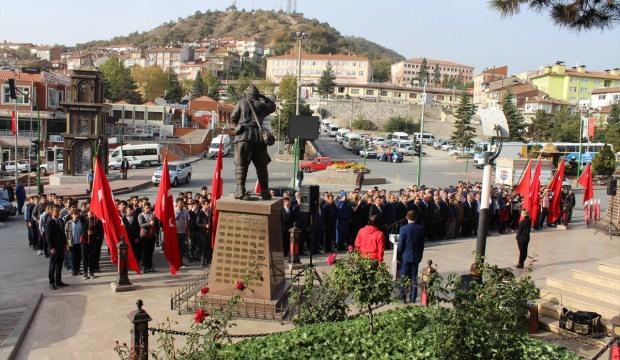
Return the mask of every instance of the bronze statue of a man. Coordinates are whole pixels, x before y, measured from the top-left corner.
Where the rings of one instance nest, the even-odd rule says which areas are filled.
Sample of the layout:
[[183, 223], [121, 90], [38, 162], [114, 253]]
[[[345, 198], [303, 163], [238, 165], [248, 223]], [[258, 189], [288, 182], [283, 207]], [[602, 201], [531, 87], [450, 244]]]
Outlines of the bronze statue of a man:
[[253, 85], [251, 85], [245, 90], [244, 97], [239, 100], [234, 109], [231, 116], [232, 122], [236, 125], [235, 129], [234, 148], [234, 155], [236, 186], [235, 198], [240, 199], [246, 197], [246, 190], [245, 186], [248, 169], [250, 162], [254, 163], [258, 179], [261, 189], [261, 199], [268, 200], [271, 198], [268, 186], [268, 173], [267, 166], [271, 160], [267, 150], [267, 144], [263, 139], [261, 132], [264, 118], [276, 110], [276, 104], [269, 98], [259, 93], [258, 89]]

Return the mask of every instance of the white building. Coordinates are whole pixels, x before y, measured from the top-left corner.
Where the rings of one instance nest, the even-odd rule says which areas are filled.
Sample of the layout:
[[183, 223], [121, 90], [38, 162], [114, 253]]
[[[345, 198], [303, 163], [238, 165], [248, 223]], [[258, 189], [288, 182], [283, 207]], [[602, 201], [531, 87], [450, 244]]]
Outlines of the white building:
[[[360, 56], [339, 54], [311, 54], [303, 53], [301, 64], [301, 84], [317, 84], [328, 63], [332, 65], [336, 78], [336, 82], [341, 83], [351, 82], [354, 83], [365, 83], [370, 82], [372, 74], [372, 67], [368, 58]], [[279, 84], [283, 77], [289, 75], [296, 75], [298, 70], [298, 58], [297, 54], [287, 54], [267, 58], [266, 75], [267, 80]]]
[[591, 94], [591, 101], [590, 106], [595, 109], [600, 110], [604, 107], [620, 103], [620, 87], [613, 87], [611, 88], [604, 88], [594, 89]]

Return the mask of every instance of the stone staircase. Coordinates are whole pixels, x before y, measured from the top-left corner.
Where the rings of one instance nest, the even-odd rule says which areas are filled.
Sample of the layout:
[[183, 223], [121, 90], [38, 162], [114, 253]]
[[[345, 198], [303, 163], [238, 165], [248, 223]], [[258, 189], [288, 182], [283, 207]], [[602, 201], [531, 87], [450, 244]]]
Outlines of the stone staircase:
[[592, 311], [600, 314], [605, 325], [609, 325], [609, 320], [620, 313], [620, 256], [600, 261], [595, 266], [585, 267], [581, 269], [572, 269], [570, 274], [558, 274], [546, 278], [544, 287], [540, 289], [539, 310], [539, 322], [542, 328], [555, 333], [560, 333], [565, 330], [559, 329], [559, 319], [563, 307], [573, 311]]

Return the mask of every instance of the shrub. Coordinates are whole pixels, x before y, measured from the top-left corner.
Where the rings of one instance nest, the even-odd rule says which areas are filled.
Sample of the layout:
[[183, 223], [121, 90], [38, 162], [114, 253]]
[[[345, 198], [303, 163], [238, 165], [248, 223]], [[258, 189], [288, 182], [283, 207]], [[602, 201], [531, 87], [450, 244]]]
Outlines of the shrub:
[[371, 121], [367, 119], [366, 119], [361, 115], [357, 115], [355, 119], [352, 122], [352, 128], [355, 129], [369, 131], [373, 131], [377, 130], [377, 126]]
[[592, 162], [592, 166], [595, 172], [599, 175], [608, 176], [612, 175], [615, 171], [616, 167], [616, 162], [615, 155], [611, 149], [611, 146], [605, 145], [601, 150], [601, 151], [597, 153]]
[[[375, 333], [371, 334], [364, 319], [357, 319], [334, 323], [317, 324], [298, 328], [291, 331], [263, 338], [247, 340], [237, 343], [224, 346], [221, 353], [222, 357], [228, 359], [268, 359], [272, 360], [299, 359], [472, 359], [452, 349], [446, 352], [440, 338], [435, 335], [436, 328], [449, 320], [448, 315], [452, 310], [441, 308], [429, 308], [411, 306], [378, 314], [375, 319]], [[579, 357], [566, 350], [520, 333], [510, 339], [515, 341], [509, 346], [521, 349], [522, 356], [513, 358], [503, 354], [503, 349], [498, 349], [492, 357], [475, 356], [481, 359], [534, 359], [575, 360]], [[480, 337], [475, 342], [483, 343], [487, 340]], [[433, 323], [437, 318], [442, 320], [439, 324]]]
[[290, 308], [295, 314], [293, 317], [294, 324], [298, 326], [319, 323], [341, 321], [347, 319], [347, 313], [349, 308], [346, 302], [347, 294], [343, 287], [338, 283], [336, 278], [330, 273], [323, 276], [322, 283], [316, 287], [317, 280], [314, 273], [310, 271], [305, 274], [304, 283], [300, 288], [292, 291], [290, 297]]
[[410, 134], [419, 131], [419, 123], [415, 123], [412, 119], [399, 116], [395, 116], [390, 118], [383, 126], [384, 131], [389, 132], [404, 132]]

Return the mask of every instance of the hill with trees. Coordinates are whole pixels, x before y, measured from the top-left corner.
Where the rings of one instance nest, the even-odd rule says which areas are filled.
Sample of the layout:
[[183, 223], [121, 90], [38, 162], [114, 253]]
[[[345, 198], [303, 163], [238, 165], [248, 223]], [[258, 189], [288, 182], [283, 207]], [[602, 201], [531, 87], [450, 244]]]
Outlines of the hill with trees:
[[307, 32], [308, 36], [304, 41], [304, 50], [311, 53], [337, 53], [367, 56], [374, 65], [374, 81], [385, 81], [389, 79], [390, 65], [405, 58], [396, 52], [363, 38], [354, 36], [345, 36], [327, 23], [314, 19], [307, 19], [301, 13], [289, 14], [282, 11], [256, 10], [249, 11], [230, 9], [226, 11], [197, 11], [192, 15], [165, 23], [149, 31], [131, 33], [126, 36], [118, 36], [109, 40], [93, 41], [77, 45], [79, 49], [116, 44], [132, 44], [141, 48], [169, 46], [179, 46], [184, 43], [201, 41], [206, 38], [213, 39], [229, 37], [240, 38], [251, 36], [263, 43], [265, 47], [273, 48], [277, 56], [293, 49], [296, 41], [291, 35], [292, 32], [299, 31]]

